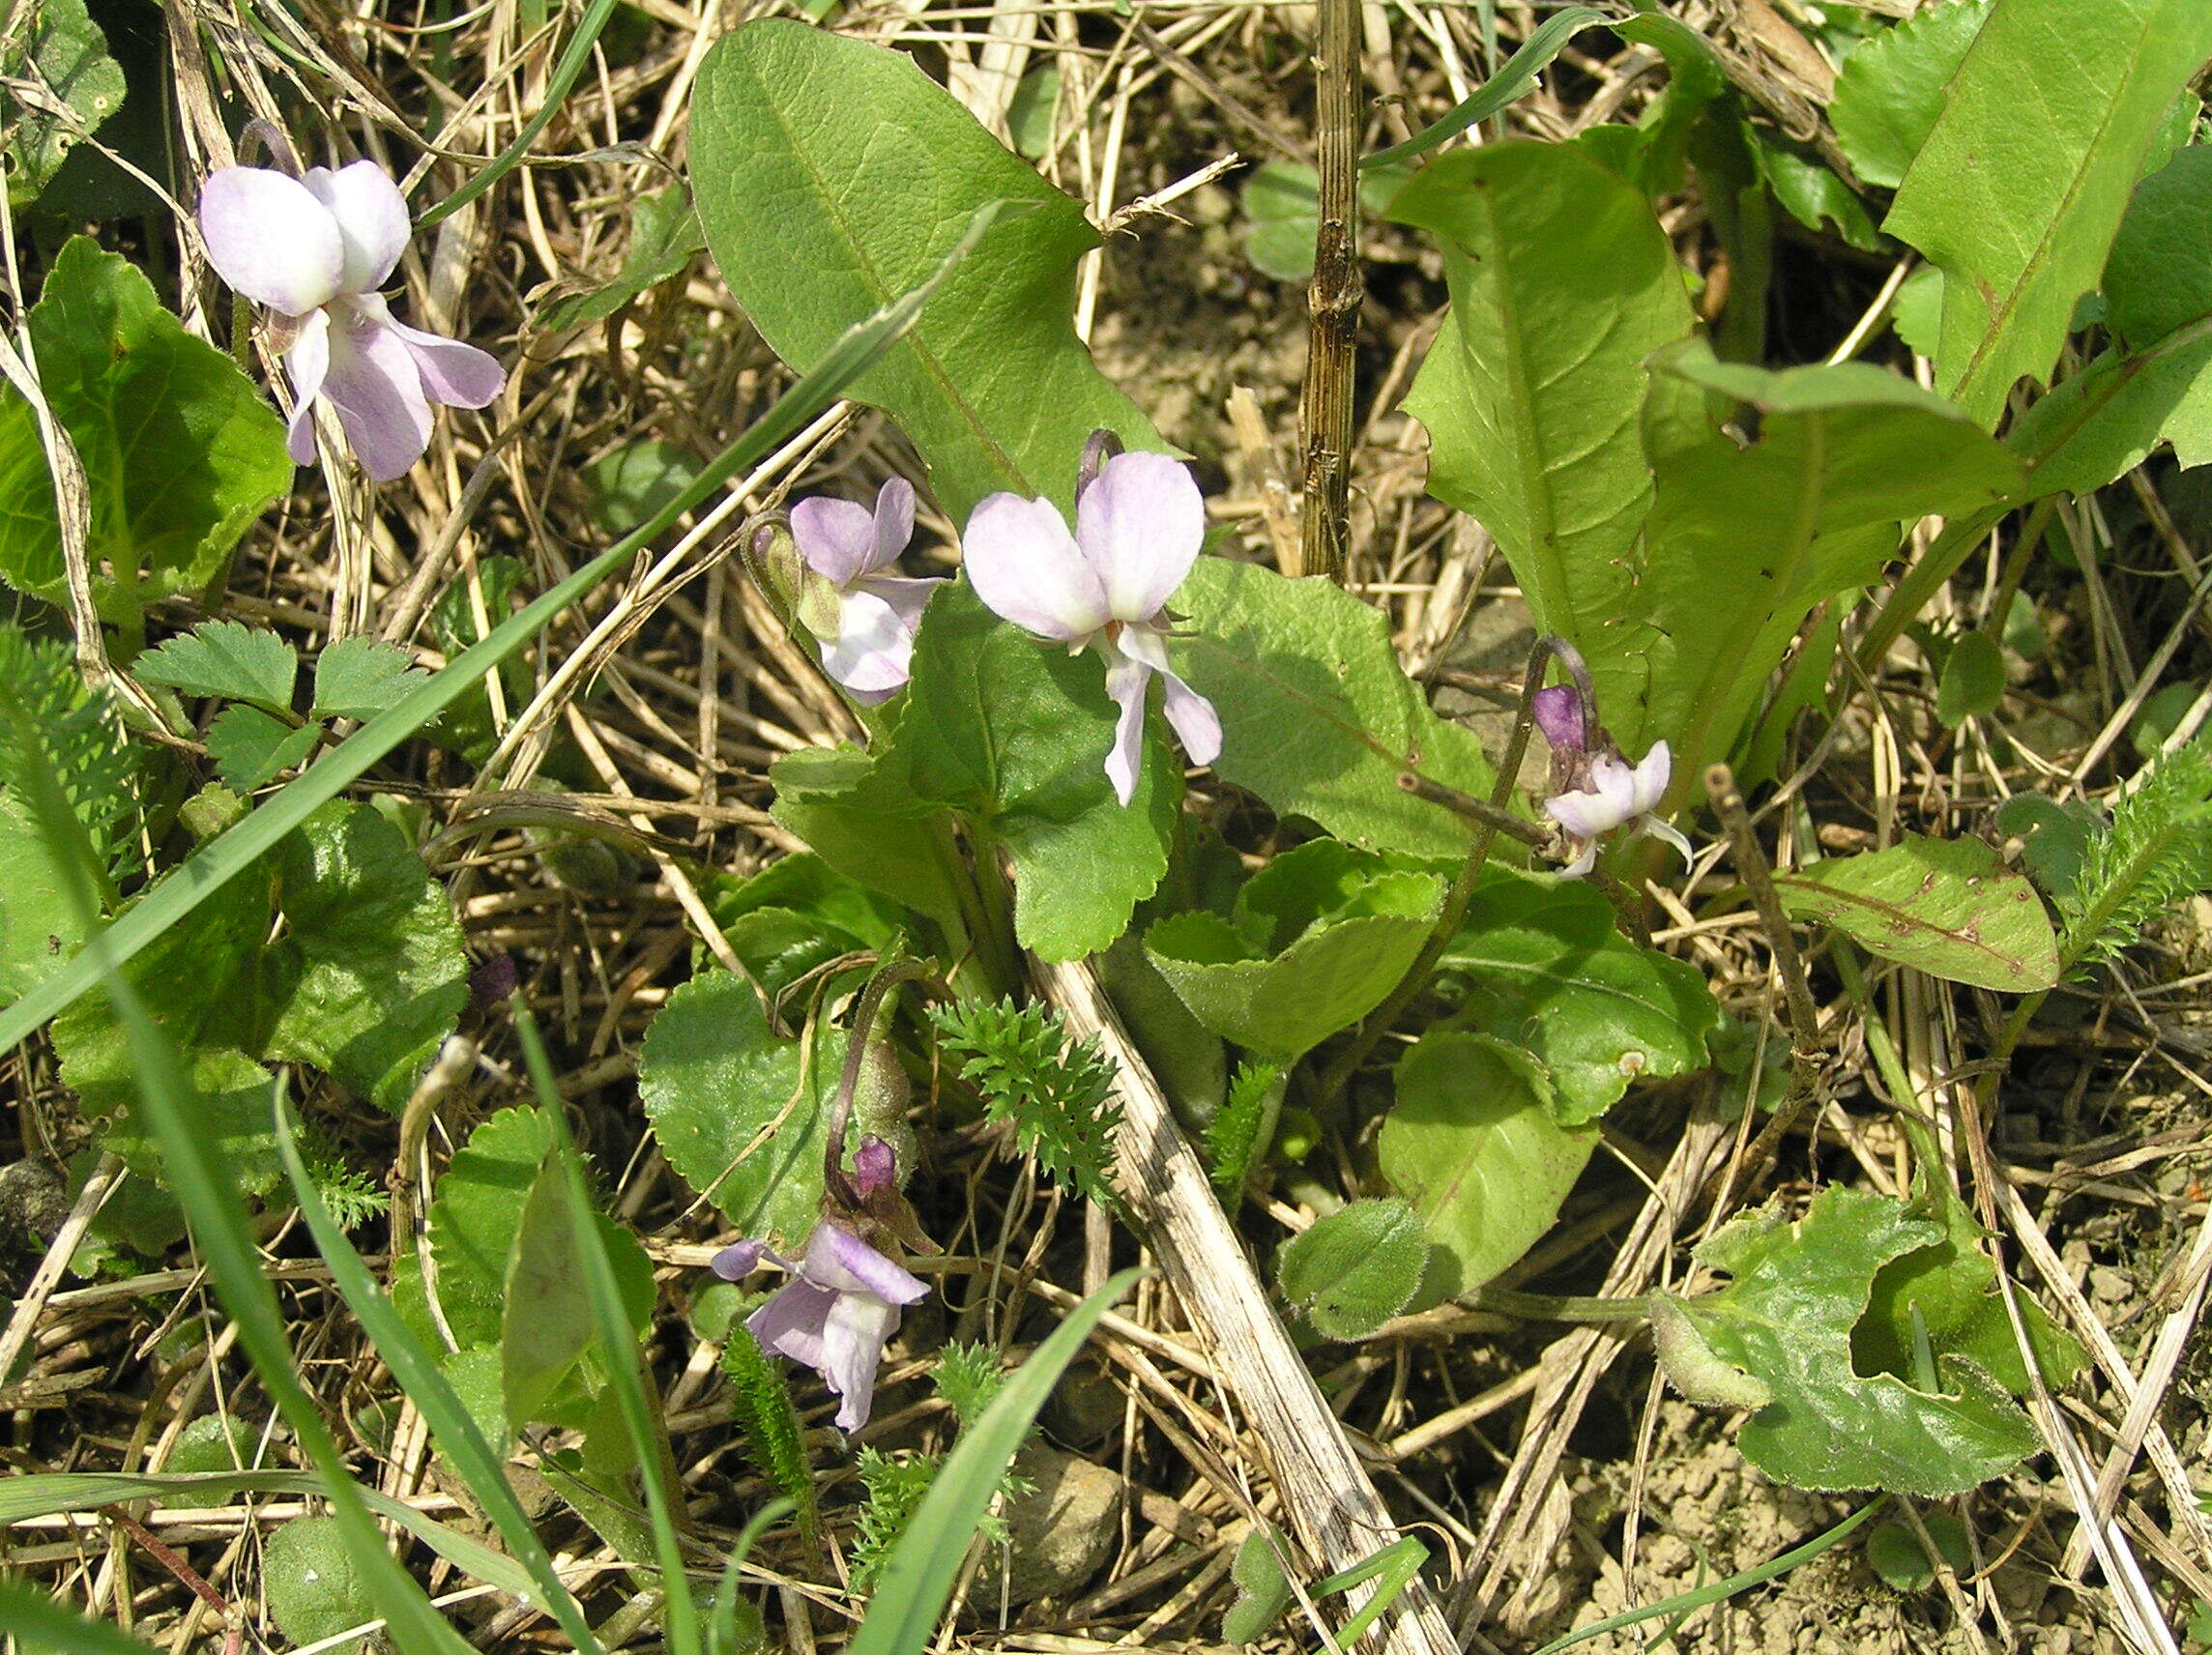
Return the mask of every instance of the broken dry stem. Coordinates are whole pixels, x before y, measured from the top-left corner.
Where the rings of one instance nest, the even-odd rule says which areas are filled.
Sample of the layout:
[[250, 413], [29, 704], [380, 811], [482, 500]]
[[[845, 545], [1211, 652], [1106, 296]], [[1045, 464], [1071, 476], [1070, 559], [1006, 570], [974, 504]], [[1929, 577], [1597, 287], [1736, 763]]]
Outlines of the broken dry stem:
[[1316, 42], [1318, 208], [1314, 272], [1309, 288], [1309, 348], [1300, 413], [1303, 498], [1300, 574], [1343, 581], [1347, 565], [1350, 470], [1353, 438], [1354, 345], [1364, 292], [1358, 253], [1359, 8], [1356, 0], [1321, 0]]

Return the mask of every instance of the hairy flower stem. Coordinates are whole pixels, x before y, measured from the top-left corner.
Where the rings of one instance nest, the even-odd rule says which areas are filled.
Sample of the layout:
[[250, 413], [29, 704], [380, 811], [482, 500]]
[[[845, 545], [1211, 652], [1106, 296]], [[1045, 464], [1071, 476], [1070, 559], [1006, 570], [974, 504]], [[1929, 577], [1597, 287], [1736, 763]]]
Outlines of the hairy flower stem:
[[992, 922], [979, 890], [979, 877], [960, 851], [950, 823], [941, 823], [935, 833], [935, 849], [960, 915], [961, 924], [965, 931], [966, 954], [949, 972], [953, 980], [971, 993], [962, 997], [995, 1002], [1012, 992], [1015, 981], [1012, 961]]
[[1366, 1019], [1324, 1073], [1318, 1095], [1323, 1108], [1338, 1098], [1358, 1067], [1430, 980], [1439, 961], [1461, 926], [1498, 833], [1507, 826], [1527, 827], [1505, 809], [1526, 755], [1534, 719], [1534, 696], [1541, 686], [1553, 652], [1547, 639], [1531, 653], [1523, 684], [1515, 726], [1468, 856], [1453, 879], [1438, 920], [1420, 953], [1382, 1005]]
[[950, 998], [949, 991], [922, 960], [910, 958], [893, 960], [880, 967], [863, 990], [851, 1024], [845, 1055], [825, 1135], [825, 1181], [832, 1194], [849, 1209], [858, 1210], [862, 1205], [844, 1169], [847, 1133], [870, 1036], [886, 1000], [901, 983], [919, 982], [931, 998]]
[[1581, 1323], [1599, 1323], [1648, 1320], [1649, 1300], [1644, 1296], [1559, 1295], [1531, 1293], [1486, 1285], [1456, 1296], [1457, 1303], [1520, 1319]]
[[1020, 957], [1013, 927], [1011, 888], [1003, 866], [996, 835], [987, 823], [977, 818], [971, 825], [970, 835], [975, 886], [980, 903], [984, 932], [978, 943], [991, 962], [994, 977], [1008, 986], [1020, 980], [1016, 962]]
[[1791, 1031], [1791, 1066], [1790, 1086], [1784, 1101], [1758, 1137], [1725, 1173], [1720, 1188], [1722, 1196], [1757, 1175], [1775, 1153], [1783, 1137], [1814, 1096], [1821, 1043], [1818, 1014], [1789, 923], [1772, 882], [1770, 868], [1755, 833], [1739, 789], [1728, 765], [1720, 762], [1705, 771], [1706, 790], [1729, 836], [1738, 876], [1751, 895], [1784, 988]]

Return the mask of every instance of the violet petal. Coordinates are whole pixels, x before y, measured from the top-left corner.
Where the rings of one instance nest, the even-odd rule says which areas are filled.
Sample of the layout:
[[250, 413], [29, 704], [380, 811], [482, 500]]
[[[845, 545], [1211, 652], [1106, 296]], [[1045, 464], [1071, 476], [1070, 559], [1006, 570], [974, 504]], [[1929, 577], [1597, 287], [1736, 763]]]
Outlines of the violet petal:
[[1130, 451], [1109, 459], [1078, 502], [1077, 542], [1104, 588], [1111, 617], [1126, 622], [1151, 622], [1185, 578], [1201, 550], [1205, 532], [1204, 501], [1187, 466], [1163, 454]]
[[386, 325], [400, 338], [415, 361], [424, 394], [429, 401], [445, 406], [469, 409], [484, 408], [500, 394], [507, 383], [507, 372], [496, 357], [463, 341], [429, 333], [388, 319]]
[[872, 593], [859, 590], [846, 593], [840, 601], [838, 636], [822, 648], [823, 669], [838, 682], [859, 693], [889, 695], [907, 682], [913, 647], [913, 630], [888, 601]]
[[914, 1303], [928, 1293], [927, 1285], [841, 1226], [826, 1220], [815, 1225], [802, 1264], [803, 1278], [820, 1286], [842, 1292], [864, 1292], [896, 1304]]
[[1671, 752], [1668, 742], [1663, 740], [1654, 742], [1644, 757], [1632, 771], [1631, 806], [1633, 814], [1641, 815], [1655, 809], [1667, 793], [1671, 777]]
[[343, 249], [341, 290], [350, 294], [371, 293], [386, 282], [411, 237], [412, 226], [405, 200], [393, 180], [374, 161], [364, 159], [335, 171], [321, 167], [309, 168], [301, 184], [328, 210], [339, 232]]
[[1116, 649], [1111, 651], [1106, 678], [1107, 692], [1120, 708], [1114, 741], [1104, 765], [1121, 805], [1127, 807], [1133, 799], [1142, 764], [1147, 690], [1153, 670], [1142, 661]]
[[876, 1379], [886, 1343], [900, 1323], [899, 1308], [871, 1293], [841, 1293], [830, 1308], [824, 1323], [822, 1359], [818, 1365], [828, 1388], [842, 1399], [834, 1423], [848, 1435], [864, 1427], [871, 1412]]
[[350, 319], [342, 305], [336, 308], [329, 334], [330, 363], [322, 392], [338, 413], [349, 441], [372, 478], [386, 482], [403, 475], [427, 448], [432, 422], [415, 362], [404, 341], [388, 327], [373, 318]]
[[247, 298], [288, 316], [303, 317], [340, 293], [345, 254], [339, 227], [328, 209], [301, 183], [280, 172], [261, 168], [226, 167], [212, 173], [202, 189], [197, 216], [210, 262], [227, 284]]
[[1052, 503], [1001, 492], [982, 501], [971, 515], [963, 538], [964, 561], [973, 588], [987, 607], [1004, 619], [1038, 636], [1073, 644], [1089, 638], [1112, 619], [1105, 588]]
[[287, 450], [296, 465], [312, 464], [316, 454], [315, 407], [322, 394], [330, 361], [331, 319], [327, 311], [317, 309], [305, 319], [284, 360], [294, 392], [294, 408], [288, 426]]
[[824, 1353], [823, 1329], [838, 1294], [802, 1278], [795, 1278], [751, 1315], [745, 1325], [762, 1349], [820, 1370]]
[[879, 491], [872, 520], [872, 546], [866, 569], [872, 571], [893, 566], [914, 535], [916, 496], [912, 483], [902, 477], [894, 476], [887, 479]]
[[796, 503], [791, 511], [792, 533], [808, 566], [839, 587], [848, 586], [865, 572], [874, 550], [875, 533], [874, 519], [866, 508], [850, 501], [825, 496], [813, 496]]
[[1211, 764], [1220, 754], [1223, 731], [1213, 703], [1188, 685], [1169, 665], [1163, 635], [1151, 627], [1132, 624], [1123, 628], [1119, 642], [1123, 652], [1145, 664], [1160, 677], [1163, 684], [1163, 711], [1194, 765]]

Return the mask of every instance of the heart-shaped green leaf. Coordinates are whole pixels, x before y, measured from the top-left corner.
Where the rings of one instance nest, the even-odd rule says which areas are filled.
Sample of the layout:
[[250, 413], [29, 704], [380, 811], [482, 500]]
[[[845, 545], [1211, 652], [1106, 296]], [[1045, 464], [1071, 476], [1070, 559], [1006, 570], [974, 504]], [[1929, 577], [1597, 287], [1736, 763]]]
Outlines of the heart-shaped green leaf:
[[[122, 622], [157, 598], [203, 588], [217, 573], [244, 531], [292, 481], [282, 421], [232, 360], [192, 334], [160, 305], [150, 280], [124, 257], [80, 237], [64, 246], [28, 318], [45, 396], [78, 450], [91, 496], [89, 556], [94, 599], [103, 616]], [[9, 388], [0, 390], [0, 573], [12, 586], [57, 603], [67, 600], [55, 494], [33, 411]]]
[[1709, 1354], [1754, 1378], [1772, 1397], [1743, 1428], [1738, 1442], [1747, 1459], [1780, 1482], [1810, 1490], [1880, 1489], [1931, 1497], [1956, 1495], [2008, 1469], [2038, 1445], [2029, 1419], [1976, 1362], [1952, 1351], [1937, 1356], [1939, 1392], [1924, 1392], [1888, 1371], [1862, 1378], [1853, 1365], [1851, 1336], [1879, 1271], [1892, 1261], [1943, 1240], [1943, 1226], [1912, 1215], [1898, 1201], [1830, 1185], [1795, 1224], [1775, 1206], [1738, 1216], [1697, 1249], [1700, 1260], [1734, 1277], [1727, 1289], [1674, 1303]]
[[1401, 791], [1395, 778], [1410, 769], [1467, 793], [1487, 795], [1493, 772], [1473, 733], [1438, 717], [1397, 660], [1383, 614], [1327, 581], [1290, 579], [1256, 565], [1202, 557], [1171, 605], [1189, 619], [1173, 650], [1178, 670], [1217, 709], [1225, 732], [1215, 772], [1256, 794], [1282, 814], [1307, 816], [1340, 838], [1369, 849], [1442, 857], [1465, 857], [1469, 831], [1460, 820]]
[[1528, 1054], [1484, 1035], [1446, 1030], [1426, 1034], [1399, 1061], [1395, 1077], [1397, 1102], [1382, 1128], [1378, 1148], [1382, 1170], [1391, 1184], [1422, 1216], [1428, 1237], [1441, 1251], [1432, 1262], [1432, 1285], [1443, 1294], [1470, 1292], [1516, 1261], [1550, 1227], [1599, 1139], [1595, 1126], [1561, 1127], [1556, 1118], [1549, 1082]]
[[1194, 912], [1160, 920], [1146, 933], [1146, 955], [1202, 1025], [1216, 1034], [1269, 1059], [1291, 1060], [1377, 1007], [1412, 966], [1442, 908], [1443, 882], [1436, 876], [1391, 869], [1381, 858], [1332, 840], [1318, 840], [1279, 857], [1244, 886], [1237, 899], [1235, 923], [1211, 913]]
[[1706, 1036], [1718, 1024], [1718, 1008], [1698, 969], [1653, 949], [1637, 947], [1619, 934], [1610, 903], [1586, 885], [1493, 866], [1485, 870], [1465, 922], [1439, 964], [1466, 986], [1467, 1001], [1455, 1023], [1525, 1047], [1543, 1062], [1551, 1077], [1559, 1120], [1570, 1126], [1596, 1118], [1638, 1078], [1665, 1078], [1692, 1072], [1704, 1064]]
[[748, 1236], [768, 1238], [789, 1251], [800, 1249], [818, 1214], [823, 1187], [823, 1112], [841, 1054], [830, 1050], [827, 1079], [819, 1062], [802, 1078], [800, 1044], [774, 1033], [750, 984], [716, 971], [686, 983], [672, 994], [647, 1032], [639, 1062], [639, 1094], [669, 1165]]

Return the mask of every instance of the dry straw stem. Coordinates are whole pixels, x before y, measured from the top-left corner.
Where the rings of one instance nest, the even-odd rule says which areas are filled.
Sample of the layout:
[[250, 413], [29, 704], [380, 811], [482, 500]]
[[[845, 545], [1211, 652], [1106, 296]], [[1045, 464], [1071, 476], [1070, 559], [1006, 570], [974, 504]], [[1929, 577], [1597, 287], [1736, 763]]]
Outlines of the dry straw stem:
[[[1036, 984], [1078, 1040], [1094, 1035], [1119, 1071], [1118, 1092], [1126, 1124], [1118, 1144], [1120, 1176], [1152, 1246], [1196, 1324], [1212, 1344], [1220, 1372], [1242, 1404], [1297, 1538], [1328, 1573], [1351, 1567], [1398, 1539], [1398, 1529], [1280, 1321], [1197, 1155], [1175, 1122], [1168, 1101], [1113, 1011], [1091, 968], [1080, 964], [1035, 967]], [[1382, 1620], [1377, 1633], [1391, 1655], [1456, 1655], [1459, 1645], [1427, 1585], [1416, 1578]]]

